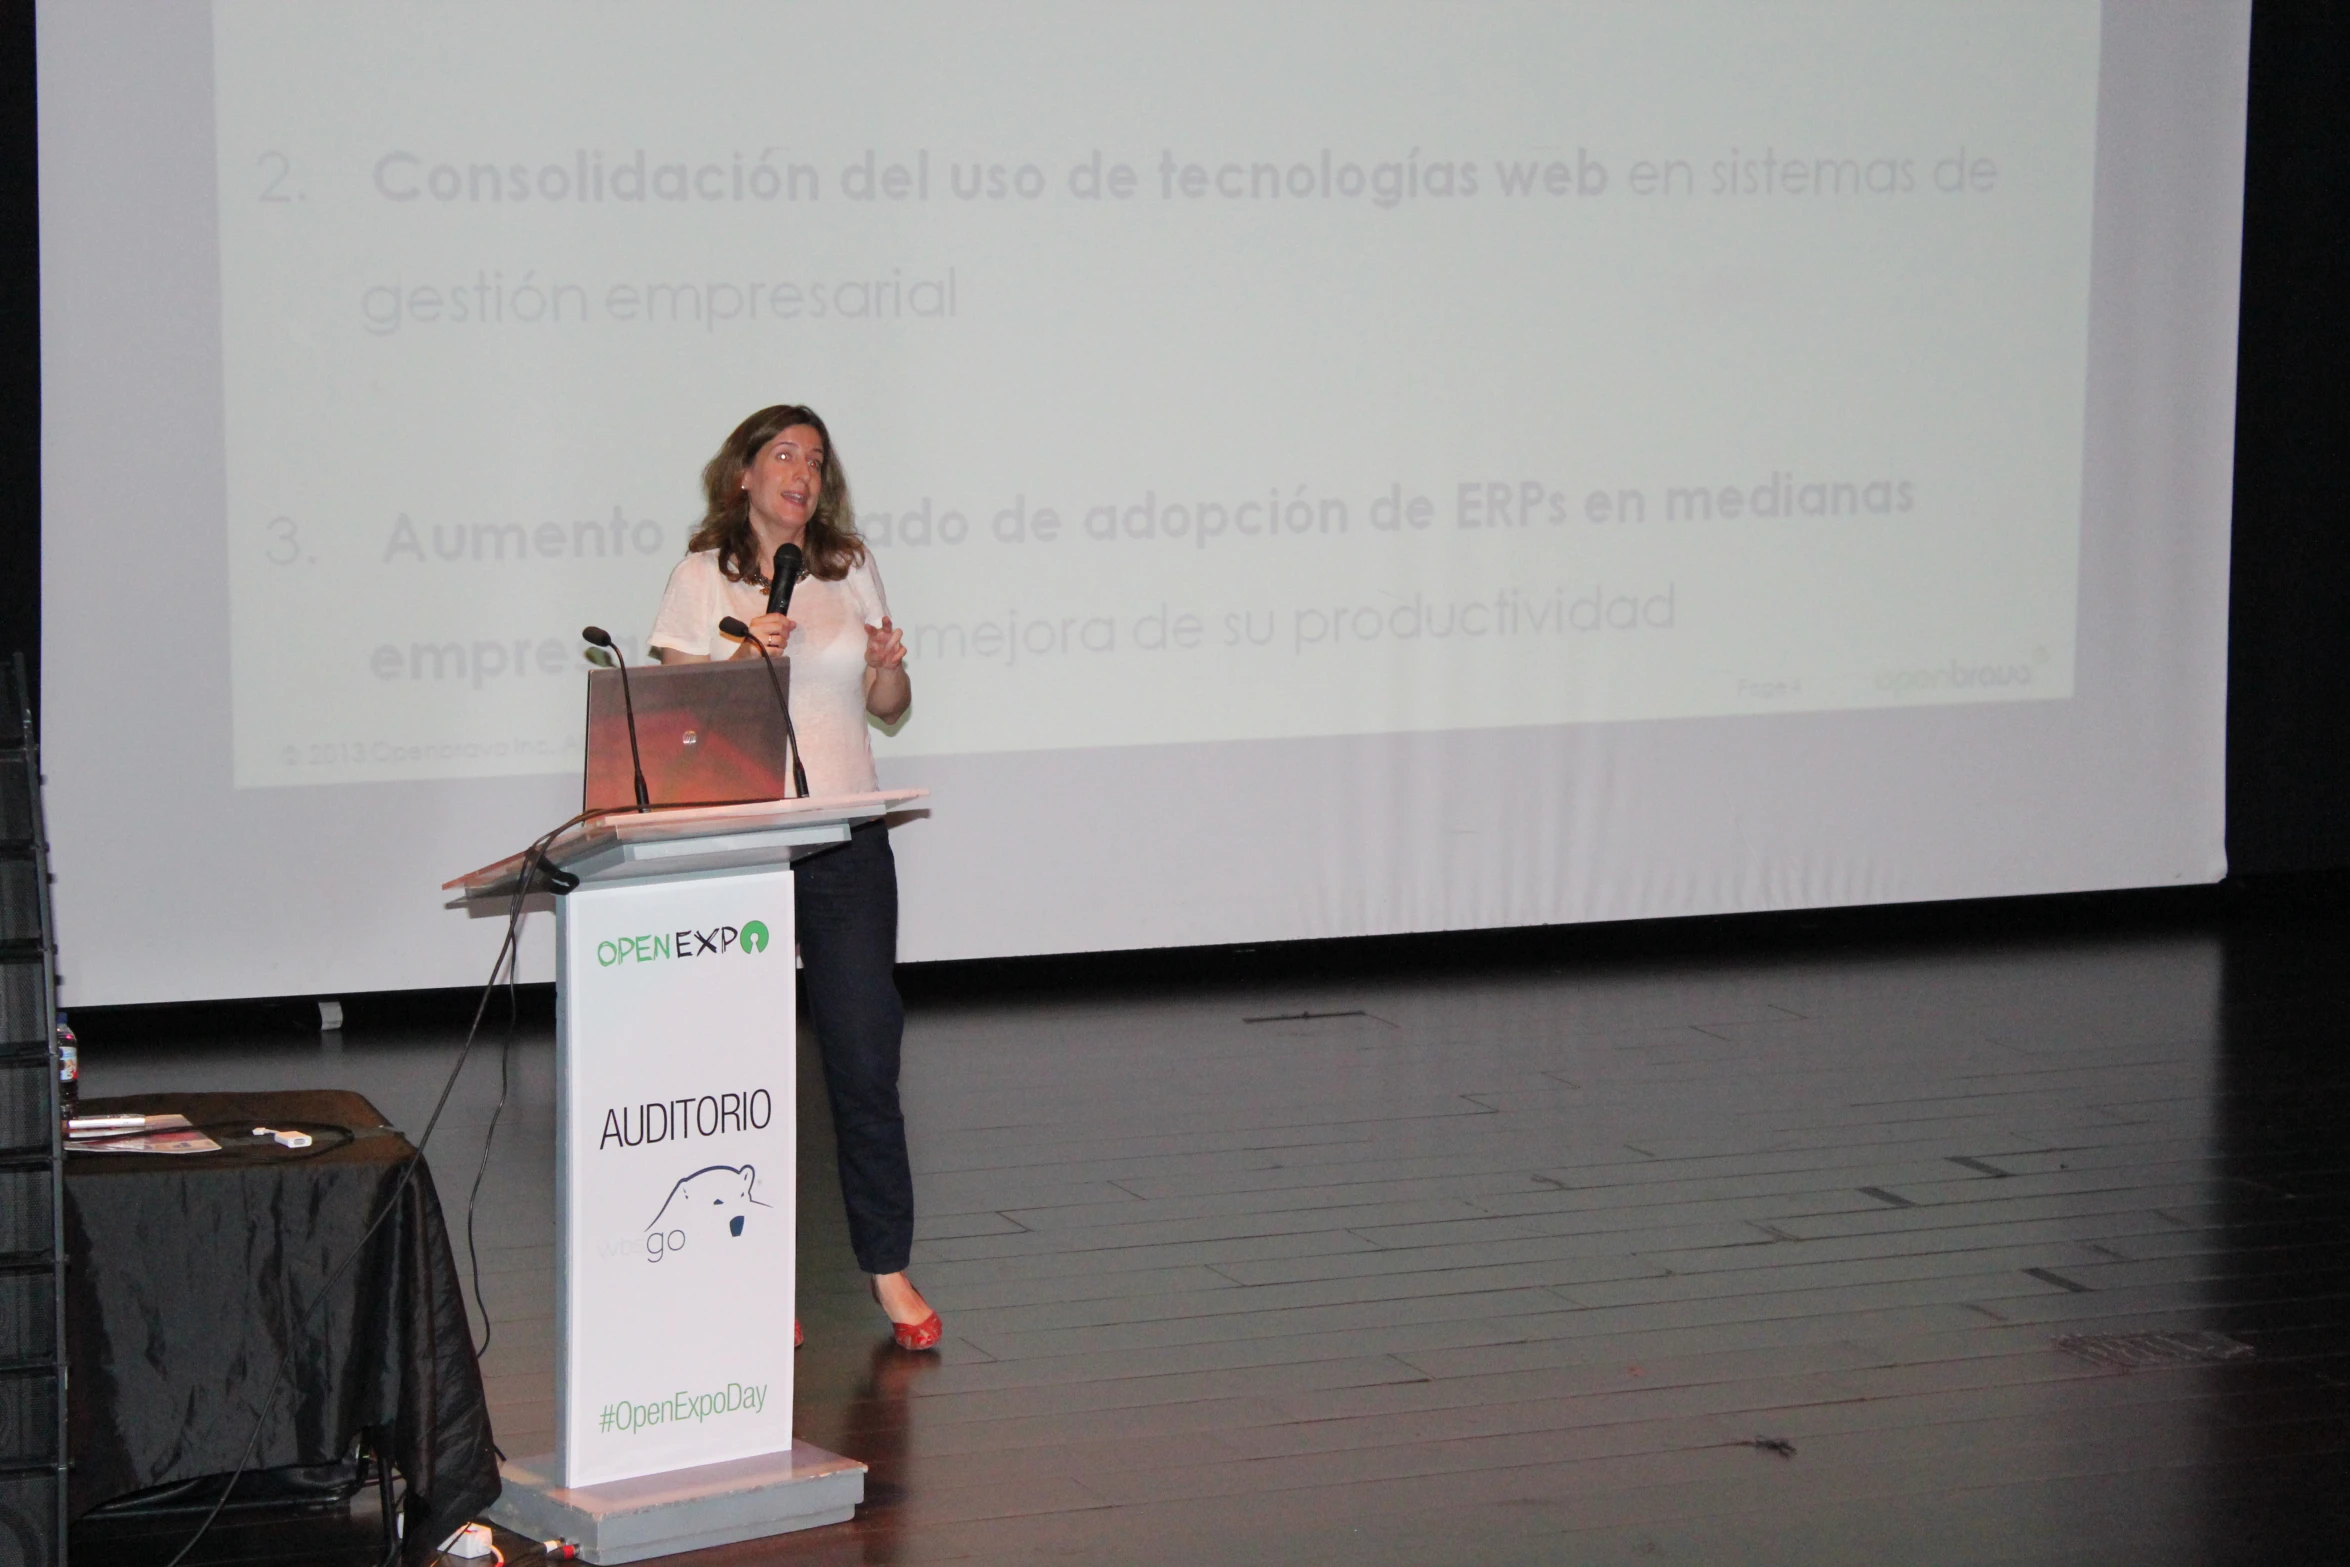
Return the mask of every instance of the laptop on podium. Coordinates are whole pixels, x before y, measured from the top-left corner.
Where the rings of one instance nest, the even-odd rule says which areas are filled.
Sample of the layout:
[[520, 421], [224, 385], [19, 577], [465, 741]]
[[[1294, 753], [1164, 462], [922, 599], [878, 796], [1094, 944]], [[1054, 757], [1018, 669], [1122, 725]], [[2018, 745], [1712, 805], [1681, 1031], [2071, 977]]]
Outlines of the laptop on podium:
[[[732, 804], [786, 798], [792, 794], [787, 732], [777, 693], [788, 694], [789, 660], [776, 658], [772, 686], [764, 660], [632, 665], [628, 672], [643, 770], [651, 803], [660, 806]], [[592, 669], [588, 680], [583, 809], [633, 808], [635, 791], [621, 670]]]

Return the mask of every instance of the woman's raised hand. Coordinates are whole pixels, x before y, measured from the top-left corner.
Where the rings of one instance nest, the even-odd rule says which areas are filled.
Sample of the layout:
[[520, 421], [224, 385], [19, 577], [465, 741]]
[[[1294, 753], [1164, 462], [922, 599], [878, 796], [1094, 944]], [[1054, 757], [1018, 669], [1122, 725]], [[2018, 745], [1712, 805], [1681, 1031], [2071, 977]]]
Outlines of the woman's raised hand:
[[902, 667], [905, 656], [902, 634], [886, 614], [879, 626], [866, 625], [867, 640], [866, 659], [868, 666], [877, 670], [888, 671]]

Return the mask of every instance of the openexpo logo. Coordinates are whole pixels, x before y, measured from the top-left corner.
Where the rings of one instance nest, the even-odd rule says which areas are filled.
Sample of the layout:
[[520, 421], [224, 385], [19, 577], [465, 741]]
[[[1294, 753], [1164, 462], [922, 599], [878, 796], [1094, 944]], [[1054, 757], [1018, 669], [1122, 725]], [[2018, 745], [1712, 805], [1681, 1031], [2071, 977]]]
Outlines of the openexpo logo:
[[667, 959], [718, 956], [736, 950], [752, 954], [764, 953], [771, 941], [769, 926], [755, 918], [739, 926], [725, 925], [706, 930], [683, 930], [645, 934], [599, 941], [595, 949], [599, 967], [656, 962]]

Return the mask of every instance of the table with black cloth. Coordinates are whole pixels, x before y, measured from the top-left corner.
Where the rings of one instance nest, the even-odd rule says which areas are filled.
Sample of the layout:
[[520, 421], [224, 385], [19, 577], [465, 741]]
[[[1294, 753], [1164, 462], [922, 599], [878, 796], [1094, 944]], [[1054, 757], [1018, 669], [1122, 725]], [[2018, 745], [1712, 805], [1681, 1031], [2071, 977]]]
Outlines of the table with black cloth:
[[[407, 1483], [405, 1558], [414, 1564], [499, 1494], [484, 1393], [444, 1221], [428, 1168], [365, 1098], [346, 1091], [157, 1094], [82, 1102], [79, 1113], [178, 1113], [224, 1146], [194, 1156], [75, 1152], [67, 1163], [65, 1198], [71, 1470], [68, 1505], [73, 1516], [132, 1492], [200, 1476], [334, 1462], [348, 1456], [363, 1429], [389, 1432], [389, 1456]], [[294, 1150], [251, 1134], [259, 1126], [310, 1133], [313, 1146]], [[370, 1236], [366, 1231], [390, 1202], [394, 1210]], [[264, 1426], [247, 1460], [257, 1416]]]

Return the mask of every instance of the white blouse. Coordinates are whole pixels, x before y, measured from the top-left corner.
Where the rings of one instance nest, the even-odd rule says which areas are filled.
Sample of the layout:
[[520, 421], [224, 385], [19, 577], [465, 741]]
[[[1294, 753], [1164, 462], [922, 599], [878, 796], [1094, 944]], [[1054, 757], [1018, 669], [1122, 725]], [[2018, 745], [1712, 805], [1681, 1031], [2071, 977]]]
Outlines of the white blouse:
[[[866, 793], [878, 788], [866, 717], [866, 626], [879, 626], [888, 609], [870, 551], [836, 583], [804, 575], [794, 589], [789, 616], [796, 624], [783, 652], [789, 666], [788, 703], [812, 794]], [[718, 568], [716, 550], [689, 553], [671, 572], [649, 641], [653, 646], [720, 659], [730, 658], [740, 643], [717, 630], [718, 620], [731, 615], [747, 622], [766, 610], [766, 588], [727, 580]]]

